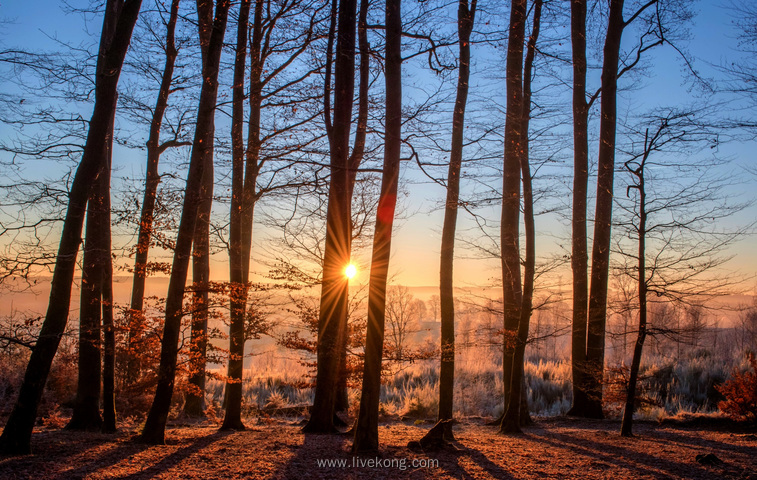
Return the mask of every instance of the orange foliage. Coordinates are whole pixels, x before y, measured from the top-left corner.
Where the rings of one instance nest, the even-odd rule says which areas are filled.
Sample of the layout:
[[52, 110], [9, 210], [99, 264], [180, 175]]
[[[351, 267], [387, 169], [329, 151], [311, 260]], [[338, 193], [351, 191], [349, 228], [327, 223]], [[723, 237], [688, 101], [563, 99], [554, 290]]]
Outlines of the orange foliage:
[[733, 419], [757, 422], [757, 360], [754, 354], [750, 353], [749, 358], [751, 369], [744, 372], [734, 371], [731, 378], [721, 385], [716, 387], [719, 392], [725, 396], [726, 400], [720, 402], [718, 406], [721, 411]]

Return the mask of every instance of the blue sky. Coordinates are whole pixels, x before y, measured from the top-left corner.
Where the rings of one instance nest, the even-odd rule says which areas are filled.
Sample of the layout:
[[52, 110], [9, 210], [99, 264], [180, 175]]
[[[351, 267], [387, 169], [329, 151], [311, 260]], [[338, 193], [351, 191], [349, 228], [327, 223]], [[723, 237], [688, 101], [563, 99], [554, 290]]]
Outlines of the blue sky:
[[[436, 206], [442, 201], [444, 193], [441, 187], [433, 185], [413, 185], [404, 203], [418, 214], [405, 221], [396, 232], [392, 268], [398, 275], [398, 282], [413, 285], [434, 285], [438, 283], [438, 256], [442, 214]], [[60, 1], [46, 0], [21, 1], [17, 0], [1, 0], [0, 17], [6, 20], [0, 27], [0, 40], [4, 46], [22, 45], [26, 48], [52, 49], [56, 46], [51, 37], [74, 43], [91, 41], [99, 36], [99, 19], [90, 19], [88, 32], [79, 14], [64, 15]], [[737, 49], [739, 33], [734, 27], [732, 13], [723, 8], [722, 1], [701, 1], [694, 6], [698, 13], [690, 30], [692, 34], [687, 49], [695, 59], [697, 67], [704, 76], [721, 79], [721, 74], [713, 66], [740, 58]], [[690, 90], [686, 71], [677, 55], [668, 48], [659, 49], [650, 57], [648, 75], [639, 79], [641, 87], [619, 97], [619, 109], [625, 110], [699, 101]], [[719, 153], [734, 159], [729, 168], [742, 174], [744, 183], [734, 188], [734, 194], [748, 194], [757, 190], [755, 177], [744, 174], [739, 165], [756, 165], [754, 154], [757, 149], [753, 142], [740, 141], [720, 146]], [[467, 260], [456, 264], [456, 280], [459, 285], [486, 283], [487, 279], [497, 275], [496, 268], [498, 263]], [[553, 217], [544, 217], [537, 220], [537, 228], [540, 234], [538, 246], [543, 251], [559, 251], [558, 244], [564, 244], [568, 229]], [[751, 247], [754, 238], [746, 238], [733, 248], [739, 268], [747, 272], [757, 272], [757, 255]], [[136, 175], [143, 170], [141, 153], [125, 153], [121, 159], [129, 175]], [[752, 207], [734, 219], [734, 223], [748, 223], [757, 220], [757, 207]], [[492, 59], [481, 58], [488, 52], [474, 46], [472, 53], [475, 62], [483, 63]], [[225, 275], [224, 258], [223, 254], [215, 261], [219, 275]], [[405, 179], [420, 180], [420, 175], [414, 171], [405, 171]], [[472, 224], [461, 214], [461, 229]], [[728, 108], [737, 108], [740, 104], [736, 101]], [[144, 0], [144, 6], [149, 6], [151, 0]], [[497, 217], [496, 208], [489, 213]], [[571, 102], [567, 95], [564, 102]]]

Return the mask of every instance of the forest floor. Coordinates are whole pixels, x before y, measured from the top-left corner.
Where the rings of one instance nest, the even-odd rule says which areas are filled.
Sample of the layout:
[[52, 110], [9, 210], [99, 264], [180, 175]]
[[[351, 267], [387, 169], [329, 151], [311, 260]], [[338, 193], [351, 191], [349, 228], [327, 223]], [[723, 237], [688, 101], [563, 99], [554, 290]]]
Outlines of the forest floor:
[[[379, 430], [381, 449], [377, 454], [355, 457], [350, 452], [351, 438], [346, 435], [304, 435], [299, 423], [283, 418], [250, 421], [251, 427], [242, 432], [219, 432], [214, 425], [173, 425], [166, 431], [167, 446], [151, 446], [135, 443], [136, 428], [126, 428], [114, 435], [45, 429], [35, 430], [32, 443], [33, 454], [26, 456], [0, 456], [0, 479], [189, 479], [327, 479], [350, 478], [391, 479], [533, 479], [537, 478], [584, 479], [663, 479], [676, 478], [697, 479], [724, 478], [757, 479], [757, 434], [744, 431], [727, 431], [724, 427], [636, 423], [634, 438], [620, 438], [618, 421], [592, 421], [564, 418], [537, 419], [537, 425], [525, 428], [521, 435], [502, 435], [481, 420], [468, 420], [453, 427], [456, 441], [442, 450], [425, 452], [407, 449], [407, 442], [421, 438], [431, 425], [399, 421], [381, 423]], [[713, 465], [701, 465], [695, 457], [713, 453], [719, 460]]]

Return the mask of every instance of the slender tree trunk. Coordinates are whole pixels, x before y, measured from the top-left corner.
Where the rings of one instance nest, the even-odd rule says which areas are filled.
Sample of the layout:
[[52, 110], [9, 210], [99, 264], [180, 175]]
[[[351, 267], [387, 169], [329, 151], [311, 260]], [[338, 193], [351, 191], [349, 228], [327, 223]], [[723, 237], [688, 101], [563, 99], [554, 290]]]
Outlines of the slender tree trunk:
[[359, 413], [356, 425], [353, 452], [372, 451], [378, 449], [378, 421], [386, 302], [386, 288], [391, 250], [392, 229], [397, 199], [401, 146], [402, 104], [401, 46], [402, 34], [401, 0], [386, 0], [386, 52], [385, 59], [386, 106], [384, 165], [374, 239], [369, 288], [368, 314], [363, 381]]
[[193, 289], [192, 294], [191, 327], [189, 351], [189, 386], [184, 407], [184, 413], [191, 417], [204, 417], [204, 398], [206, 378], [207, 339], [209, 310], [209, 290], [210, 274], [209, 241], [210, 218], [212, 207], [213, 183], [214, 178], [213, 159], [213, 149], [207, 149], [201, 191], [201, 200], [198, 212], [193, 241], [192, 268]]
[[348, 301], [348, 281], [343, 272], [350, 259], [350, 213], [348, 153], [352, 106], [354, 89], [354, 73], [356, 0], [339, 0], [338, 29], [335, 69], [335, 90], [333, 130], [331, 136], [331, 175], [327, 213], [327, 227], [318, 331], [316, 385], [314, 403], [309, 420], [303, 431], [313, 433], [329, 433], [335, 431], [333, 421], [339, 372], [341, 338], [346, 328]]
[[103, 217], [101, 221], [103, 226], [102, 230], [101, 273], [102, 278], [101, 303], [103, 346], [102, 397], [103, 409], [103, 419], [102, 432], [107, 433], [113, 433], [117, 431], [116, 420], [115, 397], [115, 354], [116, 348], [113, 306], [113, 269], [111, 253], [112, 249], [111, 208], [111, 190], [110, 192], [115, 112], [111, 119], [109, 134], [110, 138], [107, 144], [106, 158], [107, 166], [104, 172], [107, 177], [107, 181], [98, 181], [103, 205], [101, 213]]
[[624, 0], [610, 0], [609, 20], [603, 55], [600, 135], [598, 166], [597, 193], [593, 245], [587, 333], [587, 373], [586, 380], [588, 399], [584, 416], [595, 418], [602, 418], [602, 392], [604, 361], [607, 293], [608, 285], [614, 174], [616, 124], [617, 76], [622, 32], [624, 27], [623, 12]]
[[72, 417], [66, 428], [71, 430], [100, 431], [103, 423], [99, 408], [101, 388], [101, 315], [103, 240], [103, 199], [101, 195], [103, 191], [103, 181], [109, 179], [104, 166], [97, 179], [88, 203], [83, 257], [80, 311], [77, 392]]
[[[242, 380], [243, 372], [244, 337], [244, 324], [247, 296], [247, 273], [243, 256], [243, 239], [245, 156], [243, 128], [244, 124], [244, 92], [250, 0], [243, 0], [240, 5], [235, 56], [234, 79], [232, 90], [232, 124], [231, 128], [232, 146], [232, 194], [230, 218], [229, 264], [230, 268], [230, 355], [228, 367], [228, 383], [226, 389], [226, 409], [222, 429], [232, 429], [241, 430], [245, 428], [241, 418]], [[256, 0], [255, 29], [253, 36], [258, 37], [258, 17], [262, 12], [262, 0]], [[241, 355], [239, 345], [241, 339]]]
[[637, 169], [631, 170], [627, 162], [626, 166], [637, 178], [636, 188], [639, 194], [639, 222], [637, 230], [638, 234], [638, 257], [637, 274], [638, 278], [639, 322], [638, 334], [634, 349], [630, 370], [625, 407], [623, 413], [621, 428], [621, 436], [632, 437], [633, 415], [635, 408], [636, 389], [644, 342], [646, 337], [648, 313], [647, 308], [647, 300], [648, 286], [646, 276], [646, 263], [645, 254], [647, 213], [646, 209], [645, 162], [652, 149], [648, 129], [645, 138], [645, 149], [643, 158]]
[[[98, 62], [98, 73], [95, 104], [81, 161], [73, 180], [51, 285], [50, 299], [40, 335], [30, 358], [17, 400], [0, 437], [0, 453], [30, 454], [30, 441], [38, 407], [54, 356], [67, 323], [70, 304], [71, 289], [87, 203], [93, 184], [101, 169], [103, 158], [102, 153], [106, 142], [110, 119], [116, 106], [116, 91], [122, 65], [141, 6], [141, 0], [124, 0], [123, 3], [113, 0], [107, 3], [105, 26], [117, 15], [116, 26], [108, 49], [102, 49]], [[111, 6], [120, 6], [115, 14]]]
[[149, 137], [146, 144], [147, 152], [146, 181], [139, 226], [129, 317], [128, 349], [130, 353], [127, 362], [127, 382], [132, 383], [138, 379], [141, 368], [137, 359], [142, 355], [137, 355], [144, 325], [144, 303], [145, 286], [147, 274], [146, 270], [154, 217], [154, 210], [160, 178], [158, 167], [161, 153], [169, 146], [178, 143], [170, 141], [160, 145], [160, 130], [171, 90], [175, 61], [178, 54], [174, 40], [180, 0], [173, 0], [167, 27], [165, 52], [166, 58], [160, 87], [149, 130]]
[[[438, 420], [452, 419], [453, 411], [454, 374], [455, 364], [455, 321], [453, 279], [454, 247], [459, 198], [460, 176], [462, 162], [465, 113], [469, 86], [470, 68], [470, 37], [474, 22], [477, 0], [471, 0], [470, 7], [467, 0], [460, 0], [458, 7], [458, 26], [459, 62], [457, 92], [453, 114], [451, 148], [443, 227], [441, 239], [440, 268], [441, 350], [439, 390], [439, 407]], [[451, 428], [447, 427], [444, 433], [448, 438], [452, 436]]]
[[505, 338], [504, 344], [503, 377], [505, 392], [505, 415], [500, 426], [500, 431], [504, 433], [519, 431], [519, 415], [513, 421], [508, 412], [519, 410], [521, 387], [521, 377], [517, 374], [522, 368], [522, 361], [518, 364], [517, 349], [522, 300], [519, 241], [520, 183], [522, 144], [525, 133], [522, 129], [523, 105], [523, 50], [525, 34], [526, 12], [527, 0], [512, 0], [511, 7], [506, 68], [507, 110], [505, 133], [505, 147], [503, 175], [501, 234], [501, 252], [503, 287], [503, 303]]
[[529, 39], [523, 73], [523, 82], [520, 131], [520, 166], [523, 188], [524, 222], [526, 248], [523, 277], [523, 286], [517, 335], [512, 370], [510, 398], [500, 427], [502, 432], [518, 432], [521, 425], [531, 423], [528, 409], [524, 373], [525, 350], [528, 337], [534, 288], [535, 266], [535, 234], [532, 181], [529, 162], [529, 145], [528, 132], [530, 120], [531, 80], [537, 40], [539, 35], [542, 0], [535, 0], [534, 9], [533, 29]]
[[572, 352], [573, 404], [568, 415], [583, 416], [586, 408], [587, 396], [585, 383], [586, 367], [586, 347], [588, 296], [587, 212], [588, 183], [588, 114], [589, 106], [586, 99], [586, 78], [587, 72], [586, 49], [586, 0], [571, 0], [571, 35], [573, 66], [573, 125], [574, 147], [574, 166], [572, 220], [572, 248], [571, 263], [573, 275], [573, 302], [571, 348]]
[[141, 436], [142, 442], [160, 444], [164, 443], [164, 432], [174, 387], [179, 337], [183, 313], [182, 306], [195, 227], [202, 195], [203, 172], [205, 168], [206, 151], [213, 148], [214, 118], [218, 86], [217, 79], [230, 0], [217, 0], [215, 16], [208, 48], [207, 68], [203, 68], [205, 74], [198, 107], [197, 122], [185, 193], [185, 197], [174, 255], [167, 298], [165, 323], [161, 345], [161, 352], [156, 393]]

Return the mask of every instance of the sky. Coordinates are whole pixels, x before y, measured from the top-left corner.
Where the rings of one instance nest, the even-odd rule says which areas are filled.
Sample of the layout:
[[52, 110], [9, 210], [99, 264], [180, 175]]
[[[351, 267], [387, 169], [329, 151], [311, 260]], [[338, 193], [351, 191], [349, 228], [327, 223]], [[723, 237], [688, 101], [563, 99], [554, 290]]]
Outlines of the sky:
[[[443, 213], [440, 207], [445, 193], [442, 187], [425, 182], [421, 174], [403, 162], [403, 177], [408, 183], [408, 195], [401, 199], [407, 215], [395, 230], [391, 268], [396, 283], [413, 286], [438, 285], [438, 256]], [[0, 45], [9, 46], [21, 44], [29, 48], [50, 48], [54, 44], [52, 37], [76, 42], [98, 37], [99, 20], [90, 21], [90, 31], [85, 30], [81, 18], [75, 14], [64, 15], [60, 1], [34, 0], [32, 9], [28, 1], [0, 0], [0, 17], [6, 20], [0, 27]], [[690, 29], [691, 37], [686, 50], [695, 58], [697, 68], [705, 75], [718, 79], [722, 76], [714, 66], [740, 57], [737, 51], [739, 32], [733, 27], [733, 18], [720, 1], [704, 1], [696, 4], [697, 14]], [[621, 111], [680, 103], [690, 103], [698, 92], [690, 90], [685, 70], [674, 52], [668, 48], [656, 50], [650, 60], [647, 75], [638, 79], [638, 89], [620, 94], [619, 105]], [[455, 265], [455, 281], [458, 286], [486, 285], [497, 281], [498, 260], [473, 260], [473, 253], [458, 246], [458, 260]], [[718, 153], [732, 159], [729, 169], [739, 175], [743, 182], [733, 187], [733, 196], [757, 191], [757, 180], [742, 169], [743, 165], [755, 165], [755, 142], [737, 141], [719, 146]], [[569, 227], [554, 214], [537, 218], [537, 247], [541, 253], [558, 254], [569, 246]], [[752, 249], [753, 237], [746, 237], [730, 250], [737, 258], [730, 264], [746, 273], [757, 273], [757, 249]], [[142, 153], [122, 152], [117, 161], [128, 175], [137, 176], [144, 169]], [[500, 60], [485, 57], [492, 51], [474, 45], [472, 52], [474, 64], [484, 67]], [[757, 207], [751, 206], [731, 221], [735, 225], [757, 221]], [[225, 254], [219, 254], [213, 260], [213, 275], [220, 280], [226, 278]], [[459, 230], [468, 230], [474, 223], [461, 212]], [[362, 268], [354, 282], [367, 282], [368, 273]], [[495, 221], [498, 217], [498, 208], [487, 210]], [[364, 266], [369, 255], [367, 251], [361, 260]], [[0, 136], [8, 132], [0, 126]], [[564, 276], [567, 283], [569, 272], [567, 268]], [[564, 100], [566, 105], [571, 101], [567, 95]], [[561, 190], [563, 198], [570, 193]], [[263, 231], [256, 226], [256, 234]]]

